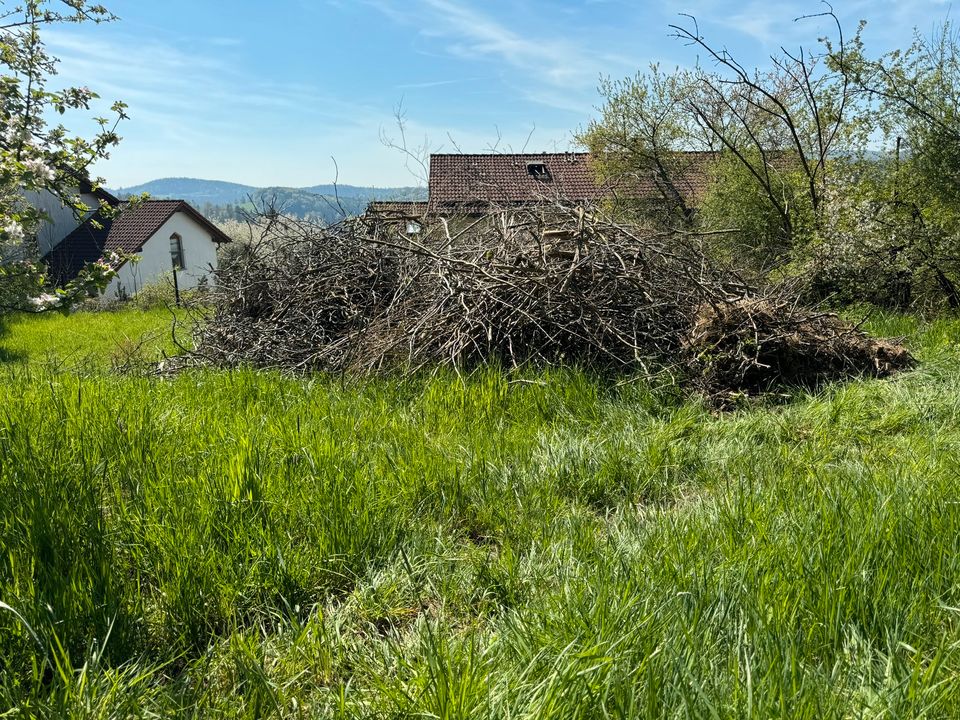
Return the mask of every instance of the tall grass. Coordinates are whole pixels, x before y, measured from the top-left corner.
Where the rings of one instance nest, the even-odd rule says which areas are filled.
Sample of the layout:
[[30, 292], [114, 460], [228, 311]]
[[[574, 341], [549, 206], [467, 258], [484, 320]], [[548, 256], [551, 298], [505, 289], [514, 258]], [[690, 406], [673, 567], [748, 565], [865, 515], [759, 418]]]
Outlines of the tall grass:
[[350, 381], [322, 376], [300, 379], [250, 371], [193, 372], [168, 381], [126, 377], [86, 366], [81, 370], [50, 367], [31, 332], [44, 321], [17, 321], [0, 346], [23, 346], [25, 358], [0, 364], [0, 709], [46, 717], [213, 716], [248, 717], [954, 717], [960, 700], [960, 454], [960, 322], [878, 318], [875, 327], [907, 336], [924, 361], [920, 369], [890, 381], [856, 382], [720, 416], [691, 400], [639, 384], [617, 388], [576, 370]]
[[[173, 336], [173, 315], [166, 309], [126, 310], [114, 312], [85, 312], [69, 315], [51, 312], [34, 315], [27, 314], [0, 316], [0, 363], [42, 365], [59, 370], [75, 370], [93, 367], [105, 368], [128, 359], [133, 352], [144, 352], [151, 359], [159, 359], [163, 353], [171, 354], [177, 351]], [[182, 344], [186, 334], [181, 325], [177, 338]]]

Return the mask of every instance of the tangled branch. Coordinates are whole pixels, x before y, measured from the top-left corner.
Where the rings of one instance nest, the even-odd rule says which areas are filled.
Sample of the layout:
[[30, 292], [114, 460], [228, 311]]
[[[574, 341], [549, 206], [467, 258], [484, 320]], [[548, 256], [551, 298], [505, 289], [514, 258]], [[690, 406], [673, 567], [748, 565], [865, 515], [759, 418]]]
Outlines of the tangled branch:
[[405, 224], [354, 219], [324, 229], [274, 214], [258, 238], [218, 271], [214, 316], [199, 327], [194, 358], [225, 367], [244, 364], [297, 371], [324, 370], [360, 373], [450, 365], [460, 368], [491, 362], [509, 365], [572, 363], [611, 373], [634, 373], [668, 367], [712, 392], [763, 390], [779, 382], [804, 383], [859, 373], [882, 376], [911, 363], [910, 355], [897, 345], [873, 340], [833, 316], [798, 307], [787, 289], [760, 291], [745, 284], [732, 270], [715, 266], [703, 249], [703, 237], [691, 232], [661, 232], [617, 223], [598, 210], [557, 206], [492, 210], [475, 216], [423, 222], [423, 233], [408, 235]]

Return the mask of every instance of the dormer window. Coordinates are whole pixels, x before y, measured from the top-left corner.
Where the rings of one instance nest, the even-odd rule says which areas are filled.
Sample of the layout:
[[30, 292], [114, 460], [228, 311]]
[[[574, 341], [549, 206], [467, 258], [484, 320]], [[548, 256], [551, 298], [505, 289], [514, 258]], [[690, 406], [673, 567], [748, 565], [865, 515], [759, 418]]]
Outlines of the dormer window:
[[546, 181], [550, 179], [550, 174], [546, 165], [541, 162], [529, 162], [527, 165], [527, 174], [536, 180], [542, 181]]

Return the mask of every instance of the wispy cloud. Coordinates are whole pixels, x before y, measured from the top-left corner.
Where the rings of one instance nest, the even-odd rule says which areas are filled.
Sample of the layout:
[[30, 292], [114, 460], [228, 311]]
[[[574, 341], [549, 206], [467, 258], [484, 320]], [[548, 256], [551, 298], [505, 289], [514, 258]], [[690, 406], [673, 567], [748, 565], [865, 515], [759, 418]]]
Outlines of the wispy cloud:
[[[192, 44], [189, 54], [163, 41], [138, 39], [120, 34], [100, 39], [64, 31], [49, 31], [44, 38], [53, 53], [60, 58], [58, 85], [89, 85], [102, 96], [105, 107], [118, 98], [129, 105], [130, 120], [122, 122], [119, 133], [125, 138], [113, 155], [126, 159], [119, 165], [112, 160], [100, 171], [113, 184], [132, 184], [162, 174], [234, 177], [255, 184], [268, 184], [267, 177], [280, 184], [288, 177], [310, 175], [329, 164], [329, 147], [348, 148], [361, 142], [377, 145], [377, 131], [385, 116], [381, 110], [358, 100], [332, 95], [316, 85], [249, 76], [232, 62], [229, 43], [205, 53], [201, 45]], [[81, 133], [87, 132], [77, 117], [69, 125]]]
[[[793, 44], [813, 45], [821, 35], [835, 31], [834, 21], [827, 17], [814, 17], [830, 8], [826, 5], [796, 0], [754, 0], [735, 4], [722, 0], [693, 0], [688, 12], [715, 26], [749, 38], [768, 51]], [[861, 19], [868, 19], [868, 37], [888, 51], [891, 44], [902, 44], [904, 36], [917, 24], [919, 18], [929, 18], [929, 24], [943, 21], [950, 12], [953, 0], [847, 0], [842, 3], [834, 3], [833, 9], [845, 30], [851, 33]]]
[[447, 38], [450, 42], [448, 49], [461, 56], [473, 58], [489, 57], [502, 61], [514, 68], [542, 78], [554, 85], [561, 84], [582, 72], [578, 60], [582, 60], [582, 52], [566, 39], [519, 33], [491, 17], [462, 3], [451, 0], [422, 0], [424, 7], [432, 12], [432, 22], [424, 29], [425, 33]]
[[223, 57], [203, 54], [196, 46], [187, 54], [167, 44], [119, 37], [109, 42], [60, 32], [47, 32], [47, 43], [60, 59], [60, 82], [71, 84], [94, 83], [99, 94], [106, 99], [122, 99], [130, 105], [133, 121], [148, 121], [157, 130], [180, 133], [184, 127], [214, 130], [229, 126], [235, 133], [238, 117], [243, 117], [248, 128], [255, 130], [259, 122], [267, 132], [271, 121], [287, 118], [292, 111], [305, 118], [326, 120], [338, 124], [351, 124], [372, 111], [368, 106], [325, 95], [318, 87], [300, 84], [252, 80]]
[[209, 38], [209, 43], [214, 46], [219, 47], [238, 47], [242, 45], [244, 41], [240, 38], [219, 36]]
[[527, 29], [499, 19], [488, 9], [482, 9], [463, 0], [415, 0], [414, 4], [405, 3], [402, 11], [394, 0], [365, 0], [394, 22], [417, 28], [417, 33], [447, 54], [460, 59], [500, 65], [505, 72], [501, 75], [504, 82], [520, 90], [528, 101], [557, 109], [581, 113], [589, 112], [598, 78], [623, 62], [634, 68], [634, 63], [622, 57], [611, 57], [585, 41], [572, 35], [551, 33], [542, 26]]
[[426, 89], [445, 86], [456, 85], [475, 81], [479, 78], [464, 78], [458, 79], [418, 82], [416, 83], [405, 83], [396, 85], [397, 89]]

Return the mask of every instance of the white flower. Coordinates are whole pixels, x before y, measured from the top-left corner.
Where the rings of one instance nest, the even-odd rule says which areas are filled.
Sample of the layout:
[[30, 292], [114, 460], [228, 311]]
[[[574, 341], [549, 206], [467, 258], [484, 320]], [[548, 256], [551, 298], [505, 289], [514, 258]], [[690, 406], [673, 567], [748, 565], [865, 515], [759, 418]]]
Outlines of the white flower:
[[34, 158], [24, 161], [24, 167], [28, 173], [41, 180], [52, 181], [55, 177], [54, 171], [40, 158]]
[[92, 269], [105, 273], [109, 272], [113, 272], [116, 267], [120, 264], [121, 258], [118, 253], [111, 251], [92, 264]]
[[25, 134], [21, 123], [13, 121], [12, 120], [3, 133], [3, 139], [8, 146], [12, 146], [24, 139]]
[[11, 220], [7, 225], [3, 227], [3, 232], [7, 235], [9, 240], [16, 243], [22, 241], [24, 238], [24, 230], [20, 224]]
[[61, 299], [59, 296], [49, 293], [45, 293], [35, 297], [31, 298], [29, 302], [36, 310], [44, 310], [54, 308], [60, 305]]

